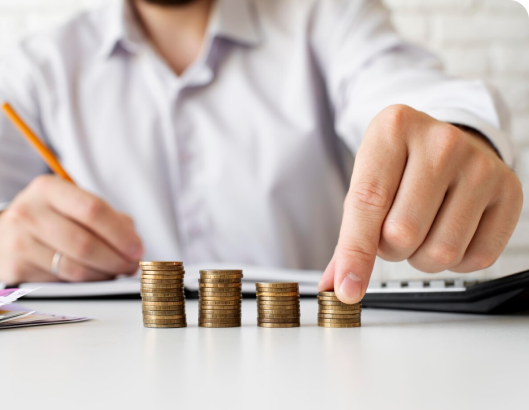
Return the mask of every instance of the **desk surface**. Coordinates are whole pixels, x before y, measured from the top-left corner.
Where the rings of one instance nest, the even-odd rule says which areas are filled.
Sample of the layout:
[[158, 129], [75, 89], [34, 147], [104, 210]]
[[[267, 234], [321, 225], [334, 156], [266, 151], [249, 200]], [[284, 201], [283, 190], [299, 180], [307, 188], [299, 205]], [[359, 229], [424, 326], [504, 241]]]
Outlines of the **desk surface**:
[[529, 408], [529, 315], [500, 317], [364, 309], [362, 319], [364, 327], [357, 329], [325, 329], [316, 327], [317, 301], [302, 300], [302, 327], [297, 329], [262, 329], [255, 325], [256, 309], [254, 300], [243, 301], [243, 328], [207, 329], [197, 327], [197, 302], [187, 301], [189, 327], [185, 329], [147, 329], [142, 326], [140, 301], [26, 302], [25, 306], [52, 313], [88, 315], [95, 319], [84, 323], [0, 331], [0, 372], [2, 404], [25, 408], [25, 400], [40, 409], [118, 409], [155, 408], [254, 409], [435, 409], [486, 409]]

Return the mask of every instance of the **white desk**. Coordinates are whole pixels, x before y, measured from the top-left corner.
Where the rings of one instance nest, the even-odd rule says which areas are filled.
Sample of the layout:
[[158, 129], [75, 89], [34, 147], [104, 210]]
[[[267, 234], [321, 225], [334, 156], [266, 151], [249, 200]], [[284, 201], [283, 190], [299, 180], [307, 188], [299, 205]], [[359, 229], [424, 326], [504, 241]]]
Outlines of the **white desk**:
[[255, 326], [256, 308], [253, 300], [243, 302], [243, 327], [230, 329], [205, 329], [197, 327], [197, 302], [187, 301], [188, 329], [146, 329], [142, 326], [140, 301], [26, 302], [25, 306], [53, 313], [88, 315], [96, 319], [83, 323], [0, 331], [0, 407], [47, 409], [240, 409], [407, 409], [529, 409], [529, 315], [500, 317], [390, 311], [364, 309], [363, 327], [358, 329], [323, 329], [316, 326], [317, 300], [302, 300], [302, 327], [297, 329], [262, 329]]

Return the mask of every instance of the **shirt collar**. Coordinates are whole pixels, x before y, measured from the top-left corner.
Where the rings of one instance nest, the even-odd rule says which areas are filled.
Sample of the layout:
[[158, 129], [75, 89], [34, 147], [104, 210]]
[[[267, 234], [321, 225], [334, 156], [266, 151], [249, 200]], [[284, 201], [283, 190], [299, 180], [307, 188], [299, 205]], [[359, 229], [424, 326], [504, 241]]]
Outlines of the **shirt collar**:
[[[220, 37], [247, 46], [254, 46], [259, 44], [262, 38], [257, 16], [257, 12], [250, 0], [216, 0], [208, 27], [208, 33], [211, 38]], [[128, 0], [121, 0], [112, 2], [105, 16], [104, 24], [105, 28], [103, 40], [100, 53], [104, 57], [110, 57], [118, 46], [131, 53], [136, 53], [145, 41], [143, 32], [137, 21], [131, 6]]]

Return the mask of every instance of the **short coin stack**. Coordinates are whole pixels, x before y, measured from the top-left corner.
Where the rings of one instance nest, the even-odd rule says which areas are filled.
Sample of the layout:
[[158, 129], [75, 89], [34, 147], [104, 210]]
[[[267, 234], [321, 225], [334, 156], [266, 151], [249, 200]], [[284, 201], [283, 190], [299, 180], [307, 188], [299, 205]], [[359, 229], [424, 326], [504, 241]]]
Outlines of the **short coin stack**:
[[139, 263], [142, 270], [141, 279], [141, 289], [143, 318], [144, 326], [151, 328], [177, 328], [186, 327], [185, 298], [183, 281], [185, 272], [182, 262], [151, 262], [143, 261]]
[[241, 282], [243, 275], [242, 270], [201, 270], [199, 282], [199, 327], [219, 328], [236, 327], [241, 327], [241, 303], [242, 299]]
[[318, 324], [320, 327], [341, 328], [361, 327], [361, 303], [350, 305], [342, 303], [336, 296], [334, 292], [318, 292], [318, 304], [319, 308], [318, 315]]
[[298, 283], [256, 283], [258, 318], [258, 326], [270, 328], [279, 328], [300, 327], [300, 319], [299, 288]]

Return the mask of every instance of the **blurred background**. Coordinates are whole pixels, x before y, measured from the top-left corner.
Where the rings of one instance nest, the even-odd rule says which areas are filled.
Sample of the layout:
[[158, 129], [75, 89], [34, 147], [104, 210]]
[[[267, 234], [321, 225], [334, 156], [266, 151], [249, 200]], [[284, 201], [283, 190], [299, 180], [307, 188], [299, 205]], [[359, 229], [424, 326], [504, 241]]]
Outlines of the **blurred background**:
[[[512, 134], [518, 155], [517, 172], [523, 182], [526, 201], [520, 222], [504, 254], [494, 266], [484, 271], [471, 274], [472, 279], [491, 278], [529, 269], [529, 16], [521, 5], [511, 0], [383, 0], [391, 11], [395, 27], [408, 40], [423, 46], [440, 56], [450, 74], [473, 78], [481, 78], [491, 82], [501, 91], [512, 112]], [[94, 8], [110, 0], [0, 0], [0, 54], [20, 38], [64, 21], [74, 14], [86, 9]], [[380, 280], [431, 277], [416, 271], [406, 263], [389, 263], [377, 260], [374, 277]], [[448, 273], [442, 276], [454, 276]]]

